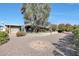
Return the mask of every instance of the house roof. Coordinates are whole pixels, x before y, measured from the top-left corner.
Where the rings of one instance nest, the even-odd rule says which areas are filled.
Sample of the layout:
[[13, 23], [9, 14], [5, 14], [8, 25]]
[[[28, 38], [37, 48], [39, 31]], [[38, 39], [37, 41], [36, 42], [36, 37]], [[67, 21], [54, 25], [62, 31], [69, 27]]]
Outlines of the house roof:
[[4, 26], [21, 26], [23, 25], [13, 24], [7, 24]]

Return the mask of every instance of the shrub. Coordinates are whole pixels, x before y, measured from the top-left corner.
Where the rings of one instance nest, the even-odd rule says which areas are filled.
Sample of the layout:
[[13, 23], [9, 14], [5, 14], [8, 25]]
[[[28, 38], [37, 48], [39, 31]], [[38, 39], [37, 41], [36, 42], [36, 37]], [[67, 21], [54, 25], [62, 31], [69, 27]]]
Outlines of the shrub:
[[57, 25], [53, 24], [52, 23], [49, 27], [49, 29], [52, 29], [52, 31], [56, 31], [57, 29]]
[[4, 32], [0, 32], [0, 45], [6, 43], [9, 39], [8, 33]]
[[64, 31], [65, 29], [65, 24], [59, 24], [58, 27], [59, 32], [60, 31]]
[[66, 32], [73, 31], [73, 27], [75, 27], [70, 24], [59, 24], [58, 27], [59, 30], [68, 31]]
[[79, 29], [78, 28], [74, 30], [73, 29], [74, 39], [74, 43], [76, 48], [79, 48]]
[[62, 33], [64, 31], [62, 30], [58, 30], [58, 33]]
[[18, 37], [27, 35], [26, 34], [25, 32], [20, 32], [20, 31], [16, 33], [17, 38]]
[[68, 32], [73, 30], [73, 26], [70, 24], [66, 24], [65, 27], [65, 31], [67, 31]]

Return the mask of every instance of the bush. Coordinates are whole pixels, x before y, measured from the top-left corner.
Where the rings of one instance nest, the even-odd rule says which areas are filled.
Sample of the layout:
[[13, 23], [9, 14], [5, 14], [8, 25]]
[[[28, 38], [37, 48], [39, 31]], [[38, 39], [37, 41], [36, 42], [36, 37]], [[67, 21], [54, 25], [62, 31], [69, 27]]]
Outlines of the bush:
[[74, 43], [76, 48], [79, 48], [79, 29], [75, 29], [74, 31], [73, 29], [74, 39]]
[[58, 32], [65, 31], [65, 24], [59, 24], [58, 27]]
[[20, 31], [16, 33], [17, 38], [18, 37], [27, 35], [26, 34], [25, 32], [20, 32]]
[[58, 33], [62, 33], [64, 31], [62, 30], [58, 30]]
[[4, 32], [0, 32], [0, 45], [6, 43], [9, 39], [8, 33]]
[[70, 24], [59, 24], [58, 27], [59, 30], [61, 30], [69, 32], [73, 30], [73, 26]]
[[52, 29], [52, 31], [56, 31], [57, 29], [57, 25], [53, 24], [52, 23], [49, 27], [49, 29]]
[[72, 31], [73, 31], [73, 26], [67, 26], [66, 24], [65, 28], [66, 26], [65, 31], [69, 32]]

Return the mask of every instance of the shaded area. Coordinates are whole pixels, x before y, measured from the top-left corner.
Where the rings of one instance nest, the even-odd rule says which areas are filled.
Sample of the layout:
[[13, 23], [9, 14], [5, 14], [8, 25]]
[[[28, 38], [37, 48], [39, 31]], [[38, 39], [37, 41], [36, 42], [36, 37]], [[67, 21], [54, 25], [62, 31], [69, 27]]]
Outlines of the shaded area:
[[76, 54], [76, 50], [72, 47], [73, 43], [73, 34], [68, 33], [65, 37], [58, 39], [60, 40], [56, 43], [53, 43], [53, 44], [56, 48], [57, 49], [53, 51], [53, 54], [56, 56], [75, 56]]

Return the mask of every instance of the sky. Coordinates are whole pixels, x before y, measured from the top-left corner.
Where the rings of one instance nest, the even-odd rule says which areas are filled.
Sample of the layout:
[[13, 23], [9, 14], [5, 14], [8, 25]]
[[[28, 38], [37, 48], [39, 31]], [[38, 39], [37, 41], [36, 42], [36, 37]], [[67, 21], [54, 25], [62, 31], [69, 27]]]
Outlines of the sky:
[[0, 24], [14, 24], [23, 25], [24, 23], [24, 19], [22, 14], [21, 13], [21, 9], [22, 5], [17, 3], [18, 4], [14, 3], [16, 4], [9, 3], [7, 4], [3, 3], [5, 4], [1, 3], [3, 4], [0, 3]]
[[[79, 4], [67, 4], [69, 3], [65, 4], [61, 4], [63, 3], [58, 4], [52, 3], [54, 4], [50, 4], [50, 8], [51, 8], [50, 14], [48, 18], [48, 21], [53, 24], [58, 24], [63, 23], [67, 24], [65, 23], [74, 24], [79, 24]], [[10, 3], [5, 4], [7, 3], [2, 4], [4, 3], [1, 4], [0, 2], [0, 24], [4, 24], [2, 23], [7, 24], [16, 24], [23, 25], [24, 23], [24, 19], [22, 13], [21, 15], [21, 10], [22, 4], [18, 3], [12, 3], [14, 4]]]
[[50, 8], [51, 6], [51, 10], [49, 18], [49, 22], [53, 23], [54, 24], [58, 24], [62, 23], [67, 24], [65, 23], [74, 24], [78, 24], [79, 26], [79, 4], [71, 4], [65, 3], [67, 4], [63, 3], [59, 3], [61, 4], [51, 4]]

